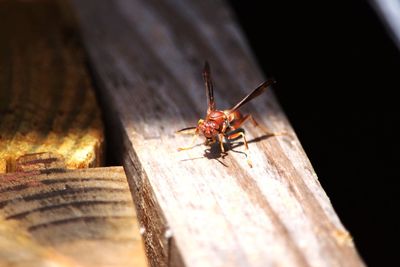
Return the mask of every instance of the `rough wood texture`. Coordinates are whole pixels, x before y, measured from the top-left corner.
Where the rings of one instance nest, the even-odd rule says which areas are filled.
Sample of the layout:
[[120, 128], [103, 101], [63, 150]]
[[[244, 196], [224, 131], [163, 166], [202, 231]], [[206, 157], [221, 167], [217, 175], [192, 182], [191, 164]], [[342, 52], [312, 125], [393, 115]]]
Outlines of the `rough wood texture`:
[[26, 172], [38, 170], [62, 169], [65, 169], [65, 160], [57, 154], [46, 152], [43, 153], [26, 154], [20, 157], [16, 161], [16, 168], [15, 166], [17, 172]]
[[227, 6], [221, 1], [148, 0], [84, 1], [75, 0], [74, 4], [79, 12], [86, 45], [106, 103], [110, 109], [108, 113], [120, 132], [117, 138], [124, 146], [124, 165], [138, 210], [138, 215], [143, 228], [147, 253], [153, 266], [363, 266], [350, 235], [343, 226], [334, 211], [295, 135], [270, 91], [244, 108], [275, 132], [287, 131], [290, 135], [267, 138], [257, 129], [246, 126], [254, 168], [249, 168], [241, 151], [244, 146], [234, 144], [225, 157], [218, 154], [218, 145], [208, 153], [202, 145], [190, 151], [177, 152], [177, 148], [190, 143], [190, 137], [174, 135], [174, 131], [187, 126], [193, 126], [206, 112], [206, 100], [201, 71], [205, 59], [210, 61], [216, 87], [215, 96], [219, 108], [228, 108], [265, 79], [256, 64]]
[[40, 267], [44, 266], [65, 267], [74, 267], [79, 266], [75, 263], [50, 248], [45, 247], [40, 245], [32, 239], [30, 235], [25, 231], [15, 222], [10, 220], [6, 221], [2, 218], [0, 218], [0, 266], [5, 267]]
[[76, 35], [76, 24], [65, 1], [38, 0], [36, 1], [0, 1], [0, 122], [0, 172], [11, 172], [15, 170], [15, 161], [19, 156], [30, 153], [45, 152], [57, 153], [64, 157], [68, 168], [80, 168], [100, 166], [104, 139], [100, 113], [86, 69], [85, 60], [81, 46]]
[[6, 174], [0, 175], [0, 266], [49, 266], [50, 262], [58, 266], [146, 266], [145, 257], [129, 187], [122, 167], [108, 167], [69, 171], [56, 169], [48, 169]]

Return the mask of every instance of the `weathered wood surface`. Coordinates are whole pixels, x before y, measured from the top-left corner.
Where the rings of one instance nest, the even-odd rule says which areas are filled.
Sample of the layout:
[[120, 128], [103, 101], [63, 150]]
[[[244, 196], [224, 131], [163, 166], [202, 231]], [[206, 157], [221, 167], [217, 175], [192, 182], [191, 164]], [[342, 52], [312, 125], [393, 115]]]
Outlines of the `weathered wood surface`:
[[[249, 168], [242, 153], [234, 152], [244, 150], [242, 145], [228, 151], [228, 155], [223, 157], [217, 153], [218, 146], [209, 153], [201, 145], [190, 151], [177, 152], [177, 148], [189, 144], [191, 137], [174, 135], [175, 130], [194, 125], [206, 112], [206, 100], [201, 71], [205, 59], [210, 61], [216, 87], [215, 96], [218, 108], [228, 108], [265, 79], [257, 66], [253, 57], [227, 6], [221, 1], [148, 0], [84, 1], [74, 0], [74, 5], [79, 13], [85, 42], [111, 121], [119, 132], [115, 139], [123, 143], [124, 164], [143, 229], [147, 253], [153, 266], [363, 266], [350, 235], [340, 222], [319, 182], [315, 173], [292, 129], [270, 91], [244, 108], [275, 132], [288, 131], [288, 136], [267, 138], [257, 129], [245, 127], [250, 140], [250, 149], [254, 168]], [[274, 25], [262, 25], [267, 31]]]
[[22, 230], [18, 223], [11, 221], [6, 221], [2, 218], [0, 218], [0, 266], [5, 267], [40, 267], [44, 266], [65, 267], [76, 267], [78, 265], [50, 248], [42, 246], [35, 242], [26, 231]]
[[65, 158], [66, 166], [71, 169], [100, 166], [102, 161], [103, 139], [103, 128], [101, 120], [101, 115], [86, 68], [84, 54], [76, 33], [76, 22], [71, 14], [65, 1], [39, 0], [35, 1], [0, 1], [0, 15], [1, 19], [0, 28], [0, 173], [15, 171], [15, 161], [19, 156], [30, 153], [47, 152], [58, 153]]
[[104, 136], [101, 116], [87, 70], [84, 53], [78, 38], [74, 16], [67, 1], [38, 0], [34, 1], [0, 1], [0, 173], [7, 170], [8, 174], [0, 174], [0, 266], [147, 266], [131, 195], [122, 167], [68, 171], [64, 168], [80, 168], [100, 166], [104, 158], [103, 143]]
[[0, 266], [49, 266], [50, 262], [60, 266], [146, 266], [144, 251], [132, 200], [125, 174], [122, 167], [110, 167], [106, 168], [95, 168], [79, 170], [70, 170], [50, 169], [4, 174], [0, 176]]

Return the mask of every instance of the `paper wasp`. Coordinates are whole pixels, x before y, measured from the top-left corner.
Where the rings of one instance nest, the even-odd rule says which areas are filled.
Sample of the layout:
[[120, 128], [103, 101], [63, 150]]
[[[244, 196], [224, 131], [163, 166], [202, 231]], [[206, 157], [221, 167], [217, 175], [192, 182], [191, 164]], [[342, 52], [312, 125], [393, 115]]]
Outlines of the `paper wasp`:
[[[251, 114], [242, 115], [238, 109], [261, 94], [270, 86], [276, 82], [273, 80], [267, 80], [261, 84], [230, 109], [224, 110], [220, 110], [216, 109], [216, 106], [213, 93], [214, 89], [211, 77], [210, 68], [208, 62], [206, 62], [203, 71], [203, 78], [205, 83], [208, 106], [206, 117], [205, 119], [200, 119], [195, 127], [188, 127], [180, 130], [176, 133], [182, 133], [190, 131], [194, 132], [194, 136], [190, 146], [178, 148], [179, 151], [192, 149], [195, 141], [199, 135], [203, 135], [206, 139], [205, 145], [211, 145], [217, 141], [219, 141], [221, 152], [225, 152], [223, 144], [224, 139], [233, 140], [242, 137], [246, 151], [248, 151], [248, 145], [246, 137], [243, 131], [240, 131], [240, 127], [248, 120], [252, 121], [253, 125], [262, 128], [265, 133], [269, 135], [276, 135], [260, 125], [252, 116]], [[252, 167], [251, 161], [247, 155], [248, 160], [248, 164]]]

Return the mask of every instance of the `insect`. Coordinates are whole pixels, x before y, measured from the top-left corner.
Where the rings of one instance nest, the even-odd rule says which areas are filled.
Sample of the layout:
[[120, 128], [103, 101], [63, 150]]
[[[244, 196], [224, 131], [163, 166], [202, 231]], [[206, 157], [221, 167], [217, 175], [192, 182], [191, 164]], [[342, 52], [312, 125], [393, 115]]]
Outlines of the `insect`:
[[[260, 125], [250, 114], [243, 115], [238, 109], [261, 94], [270, 86], [276, 82], [273, 80], [267, 80], [261, 84], [230, 109], [224, 110], [217, 110], [213, 93], [214, 89], [211, 77], [209, 62], [206, 62], [202, 72], [205, 85], [208, 105], [206, 117], [198, 121], [197, 126], [184, 128], [178, 131], [177, 133], [184, 133], [190, 131], [195, 132], [190, 146], [178, 148], [179, 151], [193, 149], [195, 141], [199, 135], [203, 135], [206, 139], [205, 145], [211, 145], [218, 141], [220, 146], [221, 152], [224, 153], [225, 151], [223, 143], [224, 139], [230, 140], [234, 140], [242, 137], [246, 151], [248, 151], [248, 145], [246, 137], [243, 131], [240, 131], [240, 127], [247, 121], [250, 120], [254, 126], [257, 126], [263, 129], [266, 134], [271, 135], [276, 135]], [[246, 153], [249, 166], [252, 167], [252, 163]]]

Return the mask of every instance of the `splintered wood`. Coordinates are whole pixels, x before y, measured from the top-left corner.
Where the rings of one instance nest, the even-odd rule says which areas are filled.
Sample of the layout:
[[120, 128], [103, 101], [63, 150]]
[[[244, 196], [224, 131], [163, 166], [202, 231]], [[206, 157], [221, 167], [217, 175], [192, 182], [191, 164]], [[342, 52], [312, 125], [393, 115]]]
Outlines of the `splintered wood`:
[[108, 168], [96, 168], [80, 170], [48, 170], [13, 173], [0, 175], [0, 266], [80, 266], [84, 267], [111, 266], [146, 266], [145, 257], [129, 187], [122, 167], [110, 167]]
[[102, 159], [100, 155], [103, 148], [103, 130], [101, 120], [101, 116], [86, 69], [83, 52], [76, 34], [76, 26], [67, 8], [61, 6], [62, 1], [40, 0], [36, 1], [0, 1], [0, 137], [0, 172], [10, 172], [15, 171], [15, 163], [18, 157], [30, 153], [49, 152], [56, 153], [65, 158], [67, 168], [80, 168], [100, 166]]
[[231, 14], [224, 2], [211, 0], [199, 1], [169, 0], [164, 1], [114, 0], [73, 0], [81, 21], [83, 36], [110, 120], [114, 126], [115, 140], [124, 145], [120, 151], [143, 229], [147, 253], [152, 266], [234, 267], [252, 266], [363, 266], [350, 235], [340, 222], [319, 182], [315, 173], [291, 127], [270, 91], [244, 108], [274, 132], [286, 131], [288, 135], [267, 138], [257, 129], [245, 126], [253, 168], [248, 167], [241, 143], [233, 143], [225, 156], [215, 146], [208, 150], [200, 145], [189, 151], [178, 152], [177, 148], [188, 144], [191, 137], [174, 135], [174, 132], [188, 126], [195, 126], [199, 118], [204, 117], [207, 104], [201, 70], [205, 60], [209, 59], [215, 83], [215, 98], [219, 109], [229, 108], [251, 90], [265, 80]]

